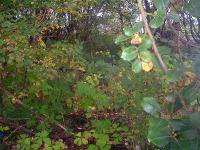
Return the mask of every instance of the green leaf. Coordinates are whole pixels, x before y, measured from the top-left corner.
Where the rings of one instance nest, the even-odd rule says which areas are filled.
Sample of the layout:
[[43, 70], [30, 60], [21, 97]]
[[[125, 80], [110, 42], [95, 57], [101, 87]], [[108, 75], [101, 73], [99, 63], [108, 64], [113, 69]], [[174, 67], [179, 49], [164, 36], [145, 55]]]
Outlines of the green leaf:
[[190, 104], [193, 103], [196, 99], [197, 101], [197, 99], [199, 95], [199, 93], [197, 89], [195, 88], [197, 87], [191, 86], [187, 86], [189, 87], [185, 87], [183, 90], [183, 94], [184, 100], [188, 103], [186, 104]]
[[98, 139], [96, 143], [96, 145], [100, 147], [101, 148], [102, 148], [106, 145], [107, 141], [103, 139]]
[[181, 136], [183, 139], [190, 140], [194, 139], [198, 137], [198, 134], [196, 130], [194, 129], [196, 128], [191, 129], [190, 127], [190, 129], [182, 131], [181, 134]]
[[168, 7], [169, 1], [170, 0], [153, 0], [154, 3], [157, 9], [166, 9], [167, 5]]
[[74, 141], [74, 145], [75, 144], [79, 146], [80, 146], [84, 143], [82, 142], [86, 142], [82, 140], [84, 139], [80, 138], [76, 138]]
[[167, 102], [174, 103], [176, 98], [176, 95], [172, 94], [168, 95], [166, 98]]
[[191, 116], [190, 114], [190, 119], [193, 125], [197, 127], [200, 127], [200, 112], [197, 112], [193, 113]]
[[97, 150], [98, 149], [95, 145], [91, 144], [90, 144], [88, 148], [88, 150]]
[[127, 47], [123, 49], [121, 50], [123, 50], [122, 53], [121, 58], [124, 60], [130, 61], [135, 59], [137, 56], [137, 51], [135, 46], [129, 46], [131, 47]]
[[170, 55], [171, 53], [171, 48], [170, 48], [166, 46], [158, 46], [158, 49], [161, 55]]
[[155, 101], [153, 97], [145, 97], [143, 100], [142, 104], [144, 111], [156, 117], [158, 117], [160, 114], [161, 109], [159, 104]]
[[142, 21], [140, 22], [135, 23], [132, 27], [126, 27], [122, 30], [124, 30], [124, 34], [127, 36], [132, 36], [140, 31], [143, 26], [144, 25]]
[[196, 74], [200, 79], [200, 66], [199, 68], [200, 64], [200, 59], [197, 59], [200, 58], [200, 53], [197, 57], [196, 61], [195, 59], [194, 65], [194, 69]]
[[47, 138], [44, 138], [43, 141], [46, 145], [50, 146], [51, 144], [51, 139]]
[[147, 50], [151, 48], [152, 46], [153, 40], [149, 38], [145, 38], [141, 45], [139, 46], [139, 50]]
[[185, 124], [180, 120], [173, 120], [169, 122], [170, 126], [176, 131], [178, 131], [182, 129], [184, 126], [185, 128]]
[[134, 73], [138, 73], [142, 71], [142, 64], [140, 60], [138, 59], [136, 59], [132, 64], [132, 70]]
[[124, 35], [120, 35], [116, 38], [115, 43], [115, 44], [119, 44], [120, 43], [126, 41], [132, 37], [129, 37]]
[[165, 18], [165, 10], [161, 9], [158, 9], [156, 12], [156, 14], [152, 20], [150, 22], [150, 27], [155, 28], [157, 28], [161, 26], [162, 25], [163, 25]]
[[84, 138], [81, 139], [82, 143], [83, 144], [85, 145], [88, 144], [88, 140]]
[[152, 55], [150, 51], [149, 50], [145, 50], [140, 52], [140, 56], [142, 60], [142, 61], [146, 62], [151, 61], [152, 57]]
[[200, 15], [200, 4], [199, 0], [191, 0], [188, 2], [189, 3], [184, 5], [184, 9], [189, 12], [195, 17], [199, 17]]
[[153, 143], [154, 144], [159, 147], [163, 147], [167, 145], [170, 141], [170, 130], [168, 126], [168, 122], [166, 120], [160, 119], [151, 119], [149, 122], [148, 138], [149, 142]]
[[96, 140], [96, 145], [100, 147], [100, 149], [103, 149], [105, 145], [106, 145], [109, 140], [109, 136], [106, 134], [96, 134], [97, 142]]
[[180, 80], [182, 75], [182, 72], [181, 71], [173, 70], [169, 70], [167, 74], [167, 80], [170, 82], [175, 82]]

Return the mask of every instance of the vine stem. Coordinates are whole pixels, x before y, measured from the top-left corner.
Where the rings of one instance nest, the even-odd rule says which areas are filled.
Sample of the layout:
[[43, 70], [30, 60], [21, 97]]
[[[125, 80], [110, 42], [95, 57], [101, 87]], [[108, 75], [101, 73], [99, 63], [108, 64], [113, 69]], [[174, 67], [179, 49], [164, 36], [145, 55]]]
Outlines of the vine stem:
[[165, 73], [169, 72], [168, 71], [168, 69], [161, 56], [159, 52], [155, 41], [153, 37], [152, 33], [148, 24], [147, 18], [146, 20], [147, 15], [142, 4], [142, 0], [138, 0], [138, 6], [141, 13], [142, 19], [144, 23], [145, 31], [152, 40], [152, 48], [154, 52], [154, 53], [159, 61], [160, 65], [161, 65], [162, 69], [164, 72]]

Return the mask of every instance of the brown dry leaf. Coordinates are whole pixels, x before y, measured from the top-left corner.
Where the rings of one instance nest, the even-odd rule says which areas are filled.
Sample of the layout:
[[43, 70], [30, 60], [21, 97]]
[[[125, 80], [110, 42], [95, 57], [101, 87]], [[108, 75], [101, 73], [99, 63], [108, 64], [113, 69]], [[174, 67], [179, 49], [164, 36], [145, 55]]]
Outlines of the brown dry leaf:
[[188, 80], [187, 78], [184, 82], [185, 87], [186, 86], [190, 85], [193, 81], [193, 80], [188, 78]]
[[149, 62], [142, 62], [142, 69], [147, 72], [151, 71], [153, 69], [153, 65], [154, 66], [152, 61], [147, 61]]
[[194, 73], [187, 71], [186, 73], [185, 71], [185, 76], [193, 80], [196, 80], [197, 77], [196, 76]]
[[131, 42], [131, 44], [136, 45], [138, 45], [142, 43], [142, 38], [138, 35], [140, 34], [135, 34], [132, 39]]

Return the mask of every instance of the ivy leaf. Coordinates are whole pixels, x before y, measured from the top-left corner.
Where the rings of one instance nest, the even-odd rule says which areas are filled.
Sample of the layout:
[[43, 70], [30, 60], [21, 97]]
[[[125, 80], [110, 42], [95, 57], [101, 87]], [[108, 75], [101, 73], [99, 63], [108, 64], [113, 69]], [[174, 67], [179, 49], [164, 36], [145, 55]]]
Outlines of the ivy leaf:
[[171, 137], [170, 139], [170, 130], [168, 126], [168, 122], [166, 120], [162, 119], [151, 119], [149, 122], [148, 138], [149, 142], [153, 143], [154, 144], [159, 147], [163, 147], [167, 145], [170, 141]]
[[121, 50], [123, 50], [121, 57], [123, 59], [129, 61], [134, 60], [137, 56], [137, 51], [135, 46], [129, 46], [131, 47], [127, 47]]
[[158, 117], [160, 114], [161, 109], [159, 105], [154, 99], [153, 97], [145, 97], [143, 100], [142, 104], [144, 111], [156, 117]]
[[142, 21], [140, 22], [135, 23], [132, 27], [126, 27], [122, 30], [124, 30], [124, 34], [127, 36], [132, 36], [140, 31], [143, 26], [144, 25]]
[[138, 59], [136, 59], [132, 64], [132, 70], [134, 73], [138, 73], [142, 71], [142, 62]]
[[119, 44], [120, 43], [126, 41], [132, 37], [129, 37], [124, 35], [120, 35], [116, 38], [115, 43], [115, 44]]

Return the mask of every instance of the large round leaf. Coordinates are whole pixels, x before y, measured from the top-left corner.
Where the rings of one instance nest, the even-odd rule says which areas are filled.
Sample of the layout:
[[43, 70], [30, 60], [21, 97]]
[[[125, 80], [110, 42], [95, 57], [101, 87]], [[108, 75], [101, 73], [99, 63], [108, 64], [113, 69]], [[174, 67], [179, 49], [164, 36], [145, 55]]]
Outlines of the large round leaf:
[[193, 125], [197, 127], [200, 127], [200, 112], [196, 112], [190, 115], [190, 119]]
[[192, 104], [193, 102], [197, 100], [198, 96], [200, 95], [197, 89], [194, 85], [186, 87], [183, 89], [183, 95], [184, 99], [188, 104]]
[[129, 39], [131, 38], [124, 35], [119, 35], [115, 40], [115, 44], [119, 44], [120, 43], [128, 40]]
[[145, 38], [141, 45], [139, 46], [139, 50], [147, 50], [151, 48], [152, 46], [153, 40], [149, 38]]
[[166, 7], [168, 6], [169, 0], [153, 0], [154, 3], [157, 9], [161, 9], [161, 8], [165, 10]]
[[131, 47], [127, 47], [122, 49], [122, 53], [121, 58], [124, 60], [130, 61], [135, 59], [138, 55], [137, 51], [135, 46], [129, 46]]
[[160, 119], [151, 119], [149, 122], [148, 139], [149, 141], [159, 147], [163, 147], [167, 145], [170, 141], [171, 137], [170, 139], [170, 130], [168, 126], [168, 122], [166, 120]]
[[140, 31], [143, 26], [144, 25], [142, 21], [140, 22], [135, 23], [132, 27], [126, 27], [122, 30], [124, 30], [124, 34], [127, 36], [132, 36]]
[[134, 73], [138, 73], [142, 71], [142, 64], [140, 60], [138, 59], [136, 59], [132, 64], [132, 70]]
[[156, 117], [158, 117], [160, 114], [161, 109], [159, 105], [153, 97], [145, 97], [143, 100], [142, 104], [144, 111]]
[[196, 56], [198, 57], [197, 58], [195, 62], [194, 61], [194, 66], [195, 72], [198, 77], [199, 79], [200, 77], [200, 66], [199, 68], [200, 64], [200, 58], [199, 60], [200, 54]]
[[151, 61], [152, 57], [152, 55], [150, 51], [146, 50], [140, 52], [140, 56], [142, 60], [142, 61], [147, 62]]
[[156, 15], [154, 17], [150, 22], [150, 26], [153, 28], [157, 28], [161, 26], [162, 25], [163, 25], [165, 18], [165, 11], [166, 10], [160, 9], [156, 11]]
[[200, 15], [200, 4], [199, 0], [190, 0], [189, 3], [184, 6], [184, 9], [191, 13], [194, 17], [199, 17]]

